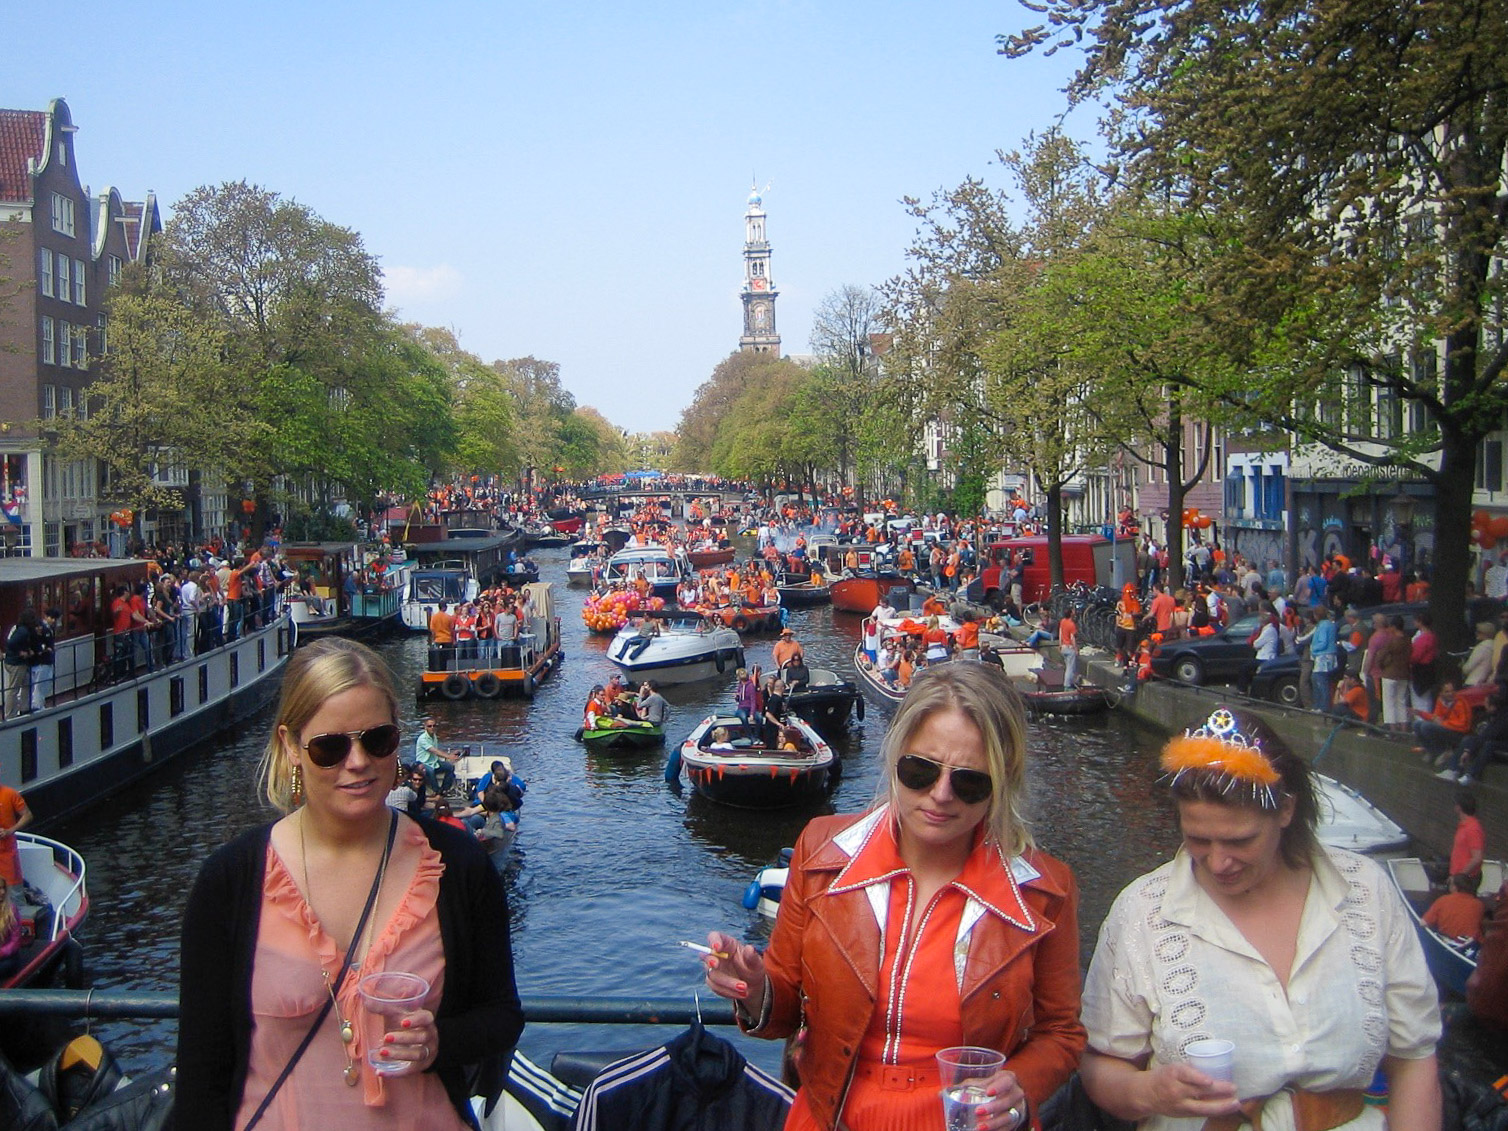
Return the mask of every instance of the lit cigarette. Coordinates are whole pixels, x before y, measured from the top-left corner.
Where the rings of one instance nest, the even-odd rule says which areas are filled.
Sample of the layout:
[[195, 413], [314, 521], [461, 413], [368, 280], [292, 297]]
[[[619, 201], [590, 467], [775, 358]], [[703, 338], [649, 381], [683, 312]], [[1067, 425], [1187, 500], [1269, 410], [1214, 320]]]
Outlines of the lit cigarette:
[[731, 956], [726, 953], [714, 950], [707, 946], [695, 942], [687, 941], [679, 941], [679, 945], [700, 954], [714, 957], [720, 959], [727, 959]]

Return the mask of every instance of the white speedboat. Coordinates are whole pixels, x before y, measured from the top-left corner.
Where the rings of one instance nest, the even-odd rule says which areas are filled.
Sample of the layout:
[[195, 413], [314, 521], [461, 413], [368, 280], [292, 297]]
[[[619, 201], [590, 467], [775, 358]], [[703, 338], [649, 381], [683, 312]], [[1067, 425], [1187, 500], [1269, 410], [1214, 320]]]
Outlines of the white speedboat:
[[[744, 652], [737, 632], [699, 615], [677, 614], [632, 620], [618, 631], [608, 647], [608, 656], [632, 682], [650, 678], [666, 684], [686, 683], [719, 678], [744, 665]], [[647, 630], [640, 629], [647, 619], [652, 627]]]
[[78, 853], [60, 842], [23, 831], [14, 834], [24, 887], [12, 893], [22, 925], [22, 946], [19, 953], [20, 965], [12, 974], [0, 979], [0, 989], [42, 983], [61, 961], [69, 965], [69, 985], [78, 985], [79, 950], [75, 935], [88, 913], [89, 901], [85, 885], [85, 863]]
[[1322, 774], [1315, 774], [1319, 807], [1318, 839], [1326, 845], [1364, 854], [1372, 854], [1401, 851], [1407, 848], [1410, 838], [1405, 830], [1354, 789]]
[[612, 555], [603, 571], [603, 582], [609, 585], [618, 581], [630, 585], [642, 578], [649, 582], [652, 594], [661, 598], [668, 603], [675, 600], [676, 590], [681, 580], [692, 572], [683, 552], [666, 550], [660, 546], [623, 549]]

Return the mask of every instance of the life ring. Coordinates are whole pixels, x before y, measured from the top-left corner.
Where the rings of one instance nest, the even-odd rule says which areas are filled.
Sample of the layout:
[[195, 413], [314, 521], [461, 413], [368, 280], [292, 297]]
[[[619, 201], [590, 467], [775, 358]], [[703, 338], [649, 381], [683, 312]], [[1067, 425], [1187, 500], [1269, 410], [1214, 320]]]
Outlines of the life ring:
[[502, 681], [493, 671], [484, 671], [477, 676], [473, 682], [473, 688], [478, 696], [485, 699], [495, 699], [502, 691]]
[[535, 677], [531, 674], [526, 674], [523, 679], [521, 685], [521, 692], [524, 698], [528, 699], [532, 699], [536, 693], [537, 687]]
[[741, 614], [733, 616], [731, 623], [731, 627], [736, 631], [741, 633], [748, 631], [750, 625], [747, 617]]
[[471, 681], [465, 676], [457, 672], [449, 673], [440, 686], [440, 693], [447, 700], [457, 701], [465, 698], [471, 693]]

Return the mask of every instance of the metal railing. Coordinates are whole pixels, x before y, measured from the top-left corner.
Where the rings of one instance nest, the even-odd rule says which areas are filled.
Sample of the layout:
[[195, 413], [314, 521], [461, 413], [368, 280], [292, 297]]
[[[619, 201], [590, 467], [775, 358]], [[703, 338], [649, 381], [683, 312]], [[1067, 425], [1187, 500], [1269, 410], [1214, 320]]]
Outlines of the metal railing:
[[[68, 929], [68, 920], [74, 915], [85, 896], [86, 872], [86, 863], [81, 854], [63, 843], [37, 834], [21, 831], [13, 834], [18, 843], [42, 846], [50, 851], [54, 862], [73, 878], [71, 883], [59, 898], [52, 892], [44, 892], [52, 903], [54, 911], [48, 941], [55, 941], [60, 933]], [[41, 885], [35, 885], [42, 891]]]
[[[688, 1025], [699, 1018], [706, 1025], [734, 1025], [733, 1007], [720, 1001], [696, 1003], [682, 999], [630, 997], [586, 997], [567, 995], [521, 995], [524, 1016], [530, 1023], [625, 1024]], [[61, 1017], [96, 1020], [127, 1018], [176, 1018], [180, 1009], [176, 991], [115, 991], [43, 989], [12, 989], [0, 994], [0, 1017], [17, 1015]]]

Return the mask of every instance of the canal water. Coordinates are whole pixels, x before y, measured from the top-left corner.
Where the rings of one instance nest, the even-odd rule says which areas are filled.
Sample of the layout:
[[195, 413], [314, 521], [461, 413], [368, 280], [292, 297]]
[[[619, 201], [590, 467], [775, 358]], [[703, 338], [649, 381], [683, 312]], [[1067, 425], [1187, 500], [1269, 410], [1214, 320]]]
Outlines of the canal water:
[[[407, 752], [424, 713], [437, 714], [441, 741], [510, 756], [530, 787], [506, 880], [511, 902], [517, 981], [522, 994], [650, 996], [693, 1002], [701, 983], [700, 961], [675, 943], [718, 927], [763, 945], [770, 924], [740, 904], [747, 883], [815, 814], [862, 811], [875, 793], [878, 753], [889, 710], [871, 701], [866, 719], [835, 745], [843, 757], [842, 778], [824, 807], [795, 811], [749, 812], [722, 807], [666, 785], [664, 751], [606, 755], [588, 754], [573, 738], [588, 690], [615, 670], [604, 654], [609, 637], [589, 635], [579, 616], [586, 591], [566, 587], [564, 550], [540, 550], [541, 579], [554, 583], [567, 659], [533, 700], [435, 702], [422, 711], [411, 694], [427, 656], [424, 634], [392, 636], [376, 645], [397, 674]], [[51, 832], [80, 850], [88, 863], [92, 911], [83, 935], [88, 978], [96, 989], [173, 991], [177, 982], [177, 936], [185, 897], [203, 859], [229, 837], [270, 817], [255, 788], [256, 765], [271, 724], [271, 708], [243, 728]], [[1038, 844], [1071, 865], [1082, 887], [1081, 939], [1086, 967], [1100, 921], [1123, 884], [1169, 857], [1177, 841], [1170, 814], [1152, 789], [1158, 736], [1114, 713], [1097, 718], [1032, 723], [1027, 808]], [[530, 1026], [522, 1050], [544, 1064], [557, 1049], [645, 1048], [672, 1035], [662, 1028]], [[791, 611], [791, 621], [813, 664], [850, 673], [860, 618], [821, 608]], [[124, 1021], [95, 1027], [129, 1072], [170, 1063], [176, 1036], [173, 1022]], [[708, 713], [731, 702], [732, 669], [723, 680], [665, 689], [672, 707], [666, 741], [678, 741]], [[773, 1071], [779, 1059], [776, 1044], [738, 1037], [739, 1046], [752, 1060]], [[773, 637], [746, 640], [747, 660], [768, 670]]]

